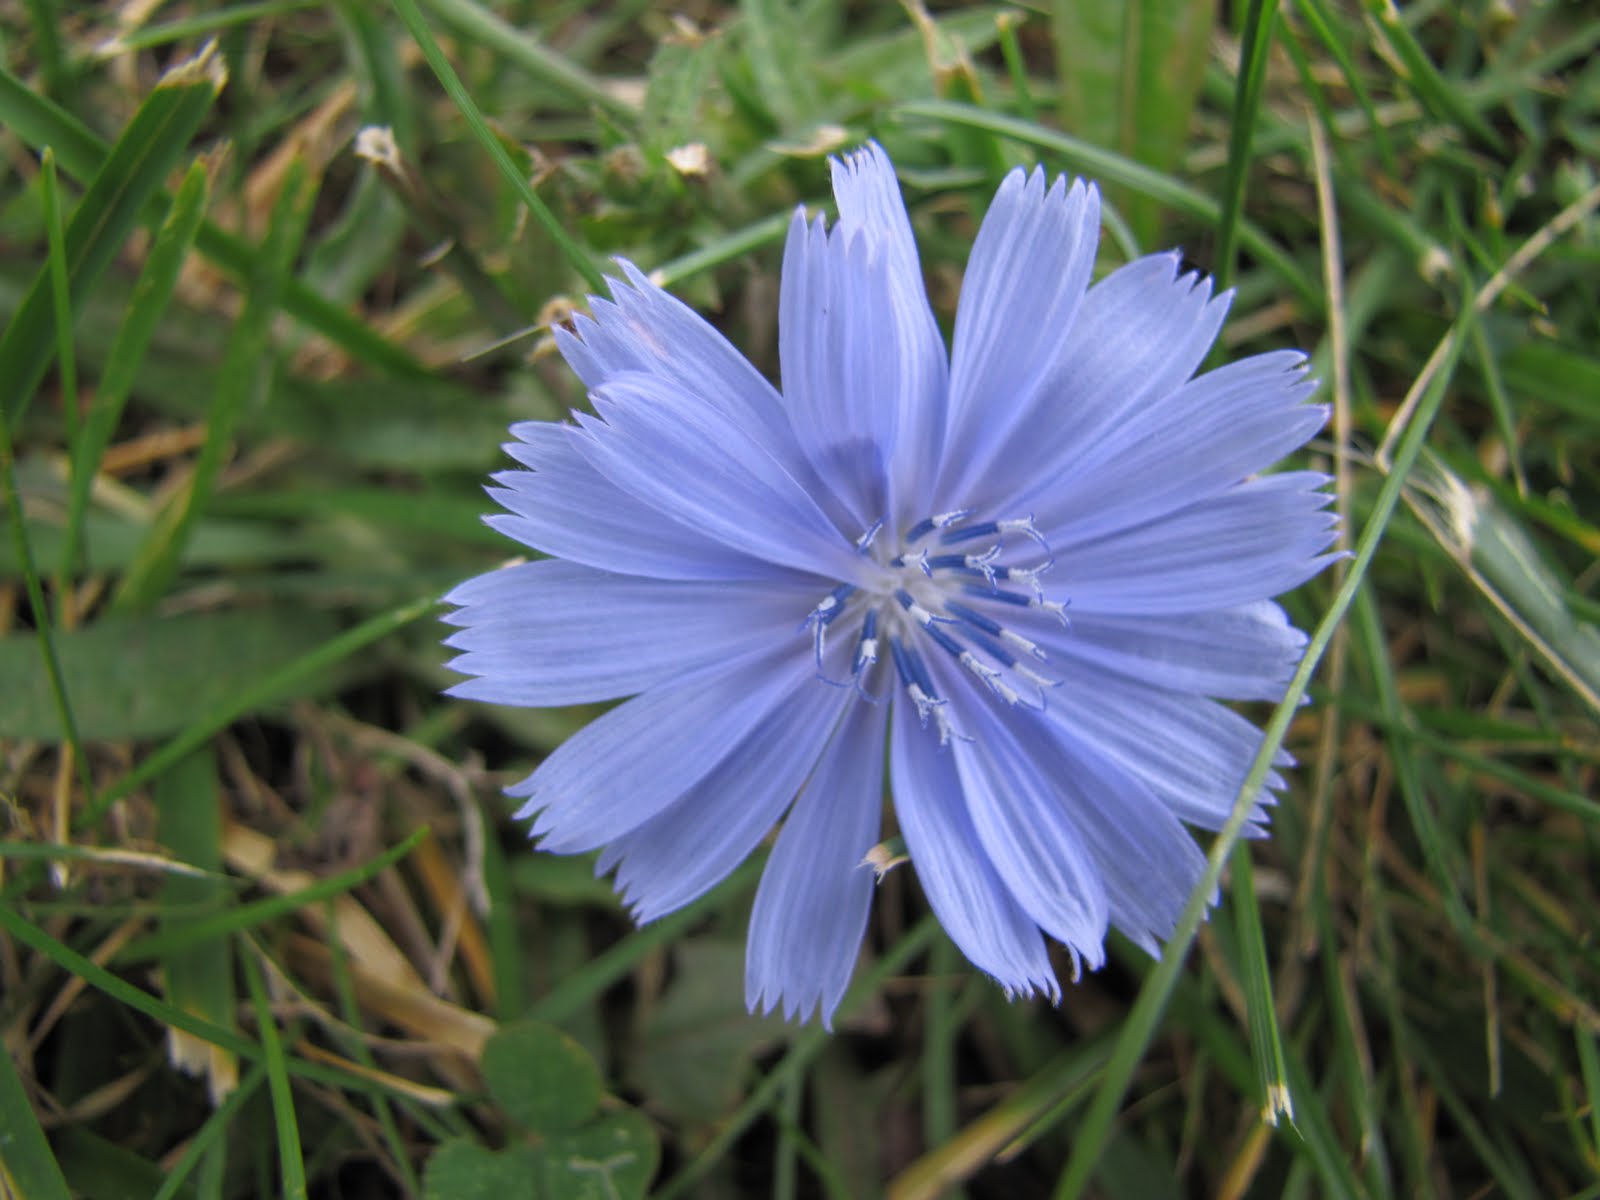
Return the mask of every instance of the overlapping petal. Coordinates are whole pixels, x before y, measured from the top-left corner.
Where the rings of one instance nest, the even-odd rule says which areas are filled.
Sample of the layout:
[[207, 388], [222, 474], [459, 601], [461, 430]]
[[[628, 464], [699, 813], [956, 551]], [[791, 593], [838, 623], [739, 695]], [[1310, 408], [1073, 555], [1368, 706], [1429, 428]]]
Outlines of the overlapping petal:
[[780, 647], [656, 686], [593, 721], [561, 744], [531, 776], [507, 790], [511, 795], [527, 799], [517, 817], [533, 819], [532, 833], [544, 850], [575, 854], [599, 848], [645, 823], [707, 777], [803, 685], [813, 683], [814, 667], [805, 657], [789, 654]]
[[752, 1007], [770, 1011], [781, 1007], [785, 1017], [803, 1018], [818, 1009], [826, 1026], [844, 994], [865, 932], [875, 877], [863, 858], [879, 838], [888, 707], [878, 704], [841, 723], [816, 770], [785, 821], [762, 876], [751, 915], [746, 962], [746, 992]]
[[1321, 490], [1328, 479], [1315, 473], [1301, 472], [1253, 479], [1156, 521], [1078, 544], [1057, 531], [1045, 532], [1059, 563], [1051, 578], [1059, 577], [1075, 612], [1158, 615], [1237, 606], [1289, 590], [1319, 572], [1334, 556], [1324, 553], [1334, 540], [1336, 517], [1325, 510], [1333, 497]]
[[1036, 489], [1037, 503], [1029, 505], [1046, 537], [1074, 543], [1154, 520], [1218, 493], [1271, 466], [1312, 438], [1327, 420], [1327, 407], [1305, 403], [1317, 388], [1305, 375], [1303, 356], [1293, 351], [1251, 357], [1207, 373], [1181, 386], [1161, 403], [1130, 412], [1096, 440], [1077, 446], [1071, 456], [1044, 468], [1049, 487]]
[[797, 569], [826, 575], [851, 571], [855, 552], [807, 491], [780, 463], [765, 453], [743, 428], [699, 402], [697, 395], [660, 379], [635, 372], [612, 376], [593, 398], [600, 420], [579, 418], [586, 436], [577, 441], [578, 448], [598, 472], [635, 499], [743, 553]]
[[460, 608], [445, 619], [462, 627], [445, 643], [463, 652], [447, 665], [472, 678], [450, 689], [451, 695], [502, 704], [544, 706], [583, 703], [634, 695], [673, 678], [768, 647], [791, 634], [809, 610], [805, 594], [786, 582], [738, 582], [672, 581], [617, 575], [558, 559], [519, 564], [466, 582], [443, 598]]
[[1106, 670], [1166, 690], [1228, 699], [1277, 701], [1306, 645], [1306, 635], [1292, 626], [1282, 608], [1268, 600], [1207, 612], [1146, 615], [1119, 613], [1074, 613], [1069, 627], [1043, 617], [1016, 623], [1048, 653], [1052, 664], [1078, 672], [1081, 679]]
[[641, 922], [653, 920], [688, 903], [718, 884], [754, 850], [789, 806], [820, 757], [850, 696], [842, 690], [823, 687], [810, 680], [785, 692], [767, 715], [688, 793], [632, 830], [611, 838], [597, 865], [600, 872], [616, 867], [616, 888]]
[[573, 426], [527, 421], [511, 430], [521, 441], [505, 446], [507, 452], [533, 470], [499, 472], [493, 477], [501, 485], [486, 490], [506, 511], [485, 518], [494, 529], [535, 550], [602, 570], [667, 579], [703, 580], [769, 578], [784, 571], [772, 564], [689, 527], [623, 491], [594, 468], [578, 451], [577, 440], [584, 435]]
[[1057, 1000], [1060, 993], [1038, 925], [1014, 898], [984, 850], [968, 809], [968, 799], [947, 755], [921, 725], [912, 706], [898, 702], [891, 717], [891, 776], [897, 817], [923, 891], [947, 933], [969, 960], [1000, 983], [1009, 994], [1025, 996], [1038, 992]]
[[1099, 229], [1099, 194], [1093, 186], [1059, 177], [1050, 185], [1042, 168], [1026, 173], [1019, 168], [1006, 175], [980, 227], [965, 273], [955, 325], [951, 363], [949, 433], [941, 484], [953, 494], [965, 495], [995, 467], [995, 455], [1040, 400], [1036, 393], [1057, 375], [1071, 346], [1061, 332], [1071, 328], [1086, 289], [1095, 258]]

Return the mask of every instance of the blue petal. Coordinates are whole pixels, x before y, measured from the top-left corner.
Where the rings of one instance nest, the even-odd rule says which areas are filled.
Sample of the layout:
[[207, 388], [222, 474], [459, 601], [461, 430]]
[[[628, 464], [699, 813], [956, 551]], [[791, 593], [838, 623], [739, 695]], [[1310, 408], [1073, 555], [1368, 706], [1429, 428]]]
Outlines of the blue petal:
[[852, 692], [808, 678], [786, 693], [765, 720], [716, 766], [715, 770], [659, 814], [607, 845], [596, 870], [617, 869], [616, 886], [640, 923], [654, 920], [696, 899], [722, 880], [753, 852], [787, 808], [816, 765], [846, 705], [859, 703]]
[[538, 706], [584, 703], [635, 694], [685, 673], [789, 639], [814, 604], [814, 596], [790, 584], [667, 581], [608, 573], [558, 559], [505, 567], [464, 583], [443, 599], [462, 608], [444, 619], [461, 627], [445, 644], [466, 651], [447, 664], [462, 674], [481, 676], [450, 688], [451, 695], [497, 703]]
[[776, 390], [717, 330], [687, 306], [655, 285], [634, 264], [618, 259], [628, 283], [610, 279], [613, 301], [590, 297], [594, 318], [576, 317], [576, 335], [558, 327], [555, 336], [564, 357], [591, 392], [624, 372], [645, 372], [689, 392], [758, 439], [766, 450], [791, 467], [799, 461], [781, 399]]
[[[1066, 820], [1070, 821], [1102, 878], [1113, 924], [1151, 955], [1159, 954], [1159, 943], [1169, 937], [1188, 896], [1204, 871], [1205, 857], [1178, 818], [1134, 775], [1099, 753], [1064, 722], [1049, 722], [1025, 715], [1009, 726], [1015, 737], [1013, 752], [1041, 778], [1052, 782]], [[1133, 722], [1139, 714], [1131, 710], [1120, 713], [1122, 721]]]
[[[1181, 695], [1103, 673], [1063, 670], [1064, 684], [1050, 693], [1047, 719], [1144, 784], [1180, 821], [1208, 830], [1221, 829], [1261, 741], [1261, 732], [1242, 716], [1221, 704], [1196, 696]], [[1266, 825], [1270, 791], [1284, 787], [1282, 777], [1270, 772], [1263, 793], [1250, 815], [1251, 832], [1259, 832]], [[1291, 766], [1293, 759], [1281, 750], [1274, 762], [1279, 766]]]
[[1005, 177], [982, 223], [965, 272], [955, 325], [950, 388], [949, 460], [941, 482], [951, 495], [968, 495], [970, 483], [985, 477], [1015, 424], [1031, 411], [1039, 389], [1058, 372], [1069, 344], [1066, 337], [1090, 279], [1099, 237], [1099, 194], [1096, 188], [1060, 177], [1050, 186], [1042, 168], [1026, 174], [1020, 167]]
[[860, 565], [855, 550], [826, 517], [803, 486], [739, 427], [698, 401], [696, 396], [660, 378], [627, 372], [613, 378], [592, 397], [602, 421], [579, 417], [587, 436], [579, 440], [579, 449], [604, 476], [639, 500], [691, 528], [744, 553], [798, 569], [847, 579]]
[[921, 726], [913, 706], [897, 698], [892, 713], [891, 766], [895, 812], [917, 874], [930, 905], [949, 936], [973, 964], [996, 979], [1010, 995], [1027, 995], [1039, 991], [1058, 1001], [1060, 991], [1039, 928], [1015, 900], [981, 846], [953, 758], [948, 749], [941, 750], [932, 731]]
[[1281, 607], [1267, 600], [1212, 612], [1146, 616], [1111, 613], [1073, 613], [1069, 629], [1046, 618], [1012, 622], [1049, 654], [1053, 666], [1063, 658], [1084, 675], [1106, 669], [1156, 687], [1224, 699], [1277, 701], [1307, 644], [1306, 635], [1290, 625]]
[[668, 579], [754, 579], [789, 575], [785, 571], [685, 526], [616, 487], [579, 454], [573, 440], [583, 435], [575, 427], [546, 422], [524, 422], [511, 430], [522, 442], [506, 445], [507, 452], [534, 470], [501, 472], [494, 477], [502, 485], [487, 492], [509, 512], [485, 518], [493, 528], [537, 551], [605, 570]]
[[[1127, 416], [1145, 406], [1161, 403], [1197, 370], [1221, 327], [1232, 293], [1212, 299], [1210, 282], [1189, 274], [1178, 276], [1179, 255], [1168, 253], [1142, 258], [1111, 273], [1088, 290], [1069, 329], [1054, 331], [1063, 340], [1058, 369], [1036, 389], [1027, 413], [1017, 422], [1003, 449], [993, 456], [994, 469], [974, 482], [967, 503], [987, 506], [1026, 503], [1035, 491], [1048, 493], [1060, 476], [1050, 469], [1067, 461]], [[949, 451], [952, 461], [962, 450], [952, 440]]]
[[1010, 731], [1020, 714], [997, 716], [990, 701], [979, 699], [962, 707], [963, 725], [971, 740], [958, 743], [954, 749], [970, 816], [985, 854], [1020, 906], [1043, 930], [1072, 950], [1075, 968], [1080, 955], [1093, 970], [1103, 965], [1108, 914], [1106, 886], [1078, 827], [1081, 814], [1062, 799], [1077, 783], [1057, 778], [1023, 751]]
[[1059, 563], [1049, 577], [1053, 589], [1068, 595], [1073, 612], [1149, 615], [1174, 614], [1231, 607], [1280, 594], [1312, 577], [1335, 556], [1323, 553], [1334, 539], [1335, 515], [1324, 511], [1333, 496], [1317, 490], [1327, 478], [1307, 471], [1251, 480], [1169, 516], [1078, 545], [1055, 531], [1045, 532]]
[[746, 991], [749, 1007], [769, 1011], [781, 1005], [785, 1018], [806, 1019], [819, 1005], [824, 1026], [830, 1028], [833, 1014], [845, 992], [866, 927], [875, 877], [862, 861], [879, 837], [884, 791], [883, 767], [888, 707], [858, 704], [846, 717], [785, 822], [763, 874], [750, 920], [746, 966]]
[[780, 350], [785, 398], [796, 435], [816, 473], [849, 513], [855, 527], [864, 530], [889, 512], [888, 460], [897, 443], [900, 414], [937, 398], [918, 392], [926, 386], [914, 361], [903, 367], [901, 359], [916, 346], [903, 344], [895, 322], [889, 258], [863, 236], [850, 238], [840, 229], [830, 239], [820, 218], [808, 227], [802, 210], [791, 222], [782, 272], [780, 308]]
[[[896, 489], [894, 519], [902, 524], [927, 515], [933, 477], [944, 441], [948, 360], [943, 338], [926, 296], [914, 237], [891, 161], [875, 142], [831, 163], [832, 184], [840, 216], [833, 237], [847, 245], [859, 237], [872, 259], [883, 258], [888, 274], [882, 310], [865, 296], [852, 299], [849, 314], [881, 334], [880, 354], [893, 358], [901, 375], [888, 395], [898, 409], [890, 475]], [[787, 305], [780, 317], [781, 330], [802, 315]], [[783, 353], [785, 387], [791, 378], [791, 353]], [[853, 341], [859, 347], [863, 339], [858, 332]]]
[[1303, 355], [1287, 351], [1253, 357], [1217, 369], [1187, 383], [1160, 404], [1139, 408], [1093, 444], [1077, 446], [1072, 457], [1044, 468], [1049, 478], [1058, 482], [1040, 493], [1033, 507], [1038, 526], [1048, 539], [1078, 542], [1150, 521], [1220, 492], [1247, 477], [1262, 472], [1305, 443], [1326, 423], [1327, 408], [1305, 404], [1317, 385], [1305, 379]]
[[801, 687], [844, 693], [817, 683], [810, 655], [786, 647], [764, 655], [746, 658], [656, 687], [604, 714], [564, 741], [529, 778], [508, 789], [510, 795], [528, 798], [516, 816], [534, 819], [532, 833], [543, 849], [566, 854], [593, 850], [644, 824], [704, 779], [755, 730], [769, 724], [773, 713]]

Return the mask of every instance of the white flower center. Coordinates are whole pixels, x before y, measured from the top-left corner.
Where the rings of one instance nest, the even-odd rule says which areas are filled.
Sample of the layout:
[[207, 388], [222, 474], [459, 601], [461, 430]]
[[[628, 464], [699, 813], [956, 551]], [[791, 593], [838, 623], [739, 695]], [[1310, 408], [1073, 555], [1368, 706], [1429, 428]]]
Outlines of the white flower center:
[[[916, 708], [924, 726], [933, 720], [942, 746], [960, 735], [927, 666], [924, 649], [935, 649], [948, 655], [1007, 704], [1044, 708], [1046, 692], [1060, 682], [1029, 665], [1048, 661], [1038, 644], [1007, 626], [1007, 614], [1031, 610], [1048, 613], [1066, 624], [1065, 603], [1048, 598], [1041, 580], [1054, 561], [1031, 516], [967, 524], [970, 510], [956, 510], [921, 519], [897, 538], [885, 536], [880, 524], [865, 531], [857, 541], [864, 566], [858, 581], [840, 584], [811, 611], [803, 627], [812, 631], [819, 678], [835, 686], [854, 686], [865, 698], [876, 701], [896, 679]], [[853, 631], [856, 645], [849, 662], [850, 680], [831, 679], [823, 663], [828, 636]]]

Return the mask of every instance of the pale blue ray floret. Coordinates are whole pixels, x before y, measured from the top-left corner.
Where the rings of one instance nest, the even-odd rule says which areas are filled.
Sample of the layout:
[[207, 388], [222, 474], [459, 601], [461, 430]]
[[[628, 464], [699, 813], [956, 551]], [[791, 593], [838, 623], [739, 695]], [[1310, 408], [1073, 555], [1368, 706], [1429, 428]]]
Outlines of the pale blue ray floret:
[[[749, 1004], [831, 1022], [863, 945], [874, 881], [862, 859], [886, 835], [884, 793], [926, 899], [957, 946], [1011, 995], [1061, 995], [1045, 935], [1064, 946], [1071, 973], [1101, 965], [1109, 925], [1158, 954], [1205, 862], [1187, 827], [1220, 828], [1260, 741], [1258, 730], [1220, 700], [1277, 700], [1306, 642], [1273, 600], [1329, 562], [1335, 526], [1322, 474], [1266, 472], [1325, 423], [1300, 353], [1272, 351], [1197, 375], [1230, 302], [1166, 253], [1135, 260], [1091, 284], [1100, 227], [1096, 188], [1018, 169], [1006, 176], [974, 240], [948, 354], [925, 292], [909, 220], [889, 157], [875, 143], [832, 163], [837, 222], [795, 213], [784, 254], [779, 315], [780, 393], [711, 326], [631, 266], [557, 342], [590, 394], [594, 415], [514, 426], [507, 451], [521, 466], [495, 475], [496, 529], [548, 557], [490, 572], [449, 593], [458, 696], [511, 705], [559, 705], [629, 698], [568, 739], [512, 791], [542, 852], [595, 852], [639, 921], [652, 920], [706, 893], [779, 828], [756, 895], [747, 944]], [[1249, 819], [1258, 835], [1283, 778], [1273, 772]]]

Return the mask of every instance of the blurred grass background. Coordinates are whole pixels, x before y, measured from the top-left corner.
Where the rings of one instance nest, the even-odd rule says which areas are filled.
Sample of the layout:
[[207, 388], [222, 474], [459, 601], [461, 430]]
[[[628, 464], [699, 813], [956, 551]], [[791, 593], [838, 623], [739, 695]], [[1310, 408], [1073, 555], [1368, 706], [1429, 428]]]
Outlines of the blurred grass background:
[[[1143, 4], [901, 5], [819, 0], [258, 2], [6, 0], [0, 22], [0, 772], [0, 1197], [897, 1197], [1600, 1197], [1600, 948], [1596, 944], [1600, 672], [1600, 15], [1581, 3], [1144, 0]], [[936, 309], [948, 321], [974, 228], [999, 177], [1018, 162], [1099, 177], [1112, 201], [1102, 268], [1168, 244], [1239, 289], [1223, 352], [1304, 346], [1338, 411], [1308, 461], [1334, 474], [1355, 558], [1288, 601], [1324, 652], [1305, 707], [1277, 714], [1299, 766], [1269, 842], [1249, 845], [1190, 954], [1158, 966], [1116, 941], [1110, 968], [1070, 988], [1060, 1007], [1008, 1004], [931, 926], [911, 872], [889, 874], [837, 1035], [745, 1014], [741, 941], [759, 863], [689, 910], [636, 932], [586, 861], [531, 856], [498, 791], [593, 714], [499, 710], [444, 700], [435, 596], [516, 550], [479, 523], [505, 425], [584, 403], [547, 336], [617, 253], [652, 271], [773, 372], [779, 239], [794, 204], [827, 204], [826, 153], [879, 137], [900, 167]]]

